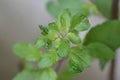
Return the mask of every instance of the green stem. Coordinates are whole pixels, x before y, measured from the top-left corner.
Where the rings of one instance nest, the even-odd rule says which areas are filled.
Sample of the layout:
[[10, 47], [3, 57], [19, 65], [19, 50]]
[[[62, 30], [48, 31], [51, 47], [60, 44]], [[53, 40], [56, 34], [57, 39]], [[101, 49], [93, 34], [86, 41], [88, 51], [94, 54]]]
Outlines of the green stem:
[[61, 59], [58, 63], [56, 67], [56, 72], [59, 73], [63, 62], [65, 60]]

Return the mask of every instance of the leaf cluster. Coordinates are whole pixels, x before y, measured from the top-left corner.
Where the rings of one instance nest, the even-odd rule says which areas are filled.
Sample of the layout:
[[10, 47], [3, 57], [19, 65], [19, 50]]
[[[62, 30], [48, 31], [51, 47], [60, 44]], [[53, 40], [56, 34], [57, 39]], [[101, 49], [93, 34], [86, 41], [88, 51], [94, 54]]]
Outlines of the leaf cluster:
[[[76, 15], [71, 15], [71, 12], [67, 9], [61, 13], [58, 17], [56, 21], [48, 24], [48, 27], [45, 27], [41, 25], [39, 27], [41, 31], [41, 35], [36, 39], [34, 44], [33, 45], [29, 43], [18, 43], [13, 46], [13, 50], [15, 54], [21, 58], [26, 62], [37, 62], [37, 70], [34, 70], [34, 66], [33, 68], [26, 67], [26, 69], [17, 75], [14, 79], [15, 80], [25, 80], [29, 75], [31, 78], [31, 80], [57, 80], [56, 73], [53, 69], [50, 68], [54, 65], [61, 59], [65, 59], [69, 58], [70, 59], [68, 63], [68, 69], [70, 72], [77, 73], [81, 72], [86, 68], [90, 66], [91, 62], [90, 56], [85, 52], [87, 51], [83, 50], [81, 46], [78, 45], [82, 45], [82, 41], [80, 37], [79, 38], [79, 33], [88, 29], [90, 25], [88, 20], [87, 17], [81, 14], [82, 15], [74, 14]], [[71, 44], [74, 44], [74, 46], [69, 45]]]
[[[72, 0], [66, 1], [68, 0], [58, 0], [58, 3], [54, 2], [55, 1], [50, 1], [47, 6], [50, 13], [54, 15], [54, 17], [57, 17], [55, 22], [49, 23], [47, 27], [40, 25], [39, 27], [41, 31], [41, 35], [35, 40], [34, 44], [26, 43], [18, 43], [13, 46], [13, 52], [27, 63], [29, 62], [31, 63], [28, 65], [26, 65], [26, 68], [16, 76], [13, 80], [72, 80], [76, 75], [77, 74], [81, 72], [87, 68], [91, 66], [92, 62], [95, 58], [99, 60], [101, 69], [103, 69], [104, 68], [106, 63], [111, 60], [115, 58], [114, 50], [120, 46], [119, 29], [120, 21], [110, 21], [106, 22], [103, 24], [91, 29], [88, 33], [84, 40], [81, 39], [79, 35], [82, 31], [84, 31], [88, 30], [90, 25], [89, 21], [87, 17], [90, 13], [91, 8], [94, 13], [98, 13], [96, 8], [93, 4], [89, 4], [76, 0], [77, 1]], [[68, 63], [67, 64], [67, 69], [58, 74], [58, 76], [55, 70], [51, 68], [61, 59], [69, 59]], [[30, 67], [30, 65], [33, 65], [31, 62], [36, 62], [37, 64], [37, 69], [33, 66]]]

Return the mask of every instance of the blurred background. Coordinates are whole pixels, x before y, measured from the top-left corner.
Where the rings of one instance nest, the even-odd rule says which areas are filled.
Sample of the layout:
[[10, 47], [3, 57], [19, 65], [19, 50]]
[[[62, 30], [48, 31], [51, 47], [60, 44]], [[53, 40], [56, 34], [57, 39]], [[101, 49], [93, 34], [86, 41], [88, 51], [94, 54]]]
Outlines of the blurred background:
[[[17, 42], [29, 42], [33, 43], [34, 40], [39, 36], [40, 32], [38, 26], [40, 24], [46, 25], [50, 22], [54, 21], [54, 20], [47, 11], [45, 5], [46, 7], [47, 0], [0, 0], [0, 80], [12, 80], [13, 76], [20, 70], [18, 68], [19, 58], [14, 55], [12, 51], [12, 45], [16, 43]], [[98, 62], [94, 60], [92, 68], [88, 68], [88, 69], [81, 73], [78, 80], [108, 80], [110, 65], [110, 63], [108, 63], [104, 71], [101, 71], [98, 65]], [[102, 23], [106, 20], [102, 15], [98, 16], [91, 15], [89, 18], [92, 27], [93, 26]], [[117, 62], [116, 75], [116, 80], [120, 80], [120, 71], [119, 66], [120, 68], [120, 62]], [[80, 34], [83, 36], [84, 36], [84, 34]], [[84, 1], [88, 1], [90, 0], [86, 0]], [[116, 56], [119, 57], [119, 56], [120, 55]], [[118, 59], [117, 61], [119, 61]], [[64, 67], [64, 64], [63, 65]]]

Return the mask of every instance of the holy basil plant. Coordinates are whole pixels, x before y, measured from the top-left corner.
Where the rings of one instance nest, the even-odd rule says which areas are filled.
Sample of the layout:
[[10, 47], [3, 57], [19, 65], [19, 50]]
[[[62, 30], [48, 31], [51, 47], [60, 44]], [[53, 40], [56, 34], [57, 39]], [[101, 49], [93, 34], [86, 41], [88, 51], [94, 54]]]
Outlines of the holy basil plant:
[[[92, 42], [88, 45], [89, 41], [86, 42], [84, 43], [83, 39], [80, 38], [79, 35], [82, 31], [88, 30], [90, 25], [89, 21], [85, 15], [81, 14], [79, 14], [71, 15], [71, 12], [67, 9], [66, 9], [59, 15], [55, 22], [49, 23], [47, 28], [42, 25], [39, 26], [39, 27], [41, 31], [41, 35], [35, 40], [34, 44], [28, 43], [18, 43], [13, 46], [13, 49], [14, 53], [22, 59], [23, 59], [25, 63], [25, 67], [23, 71], [17, 74], [13, 79], [14, 80], [73, 80], [76, 74], [81, 72], [87, 68], [91, 66], [93, 58], [94, 59], [98, 59], [103, 62], [100, 64], [104, 64], [103, 61], [106, 63], [114, 58], [114, 54], [113, 50], [106, 45], [102, 43], [98, 42]], [[57, 76], [57, 74], [55, 70], [52, 67], [61, 59], [65, 60], [66, 59], [70, 60], [68, 61], [66, 70], [61, 71]], [[67, 75], [72, 77], [64, 77], [64, 75]], [[34, 65], [33, 63], [34, 62], [38, 65]], [[89, 38], [88, 40], [91, 38], [88, 37], [85, 39]], [[72, 47], [71, 45], [72, 43]]]

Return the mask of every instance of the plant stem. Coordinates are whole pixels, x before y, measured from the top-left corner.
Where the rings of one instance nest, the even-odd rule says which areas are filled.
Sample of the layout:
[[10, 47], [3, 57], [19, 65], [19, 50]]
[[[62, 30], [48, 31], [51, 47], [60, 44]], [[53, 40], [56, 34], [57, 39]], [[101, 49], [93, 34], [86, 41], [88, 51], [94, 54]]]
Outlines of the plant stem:
[[56, 67], [56, 72], [59, 73], [60, 71], [60, 69], [64, 60], [62, 58], [58, 63]]
[[112, 5], [112, 7], [111, 14], [112, 12], [111, 16], [113, 20], [116, 19], [118, 19], [119, 7], [119, 0], [113, 0]]
[[19, 71], [22, 71], [24, 68], [24, 62], [21, 60], [20, 60], [18, 65], [19, 67]]
[[[111, 11], [112, 15], [111, 13], [112, 20], [115, 20], [116, 19], [117, 21], [118, 17], [118, 12], [119, 4], [119, 0], [113, 0], [112, 5], [112, 10]], [[115, 80], [115, 73], [116, 63], [116, 59], [114, 59], [111, 64], [110, 71], [110, 79], [108, 80]]]

